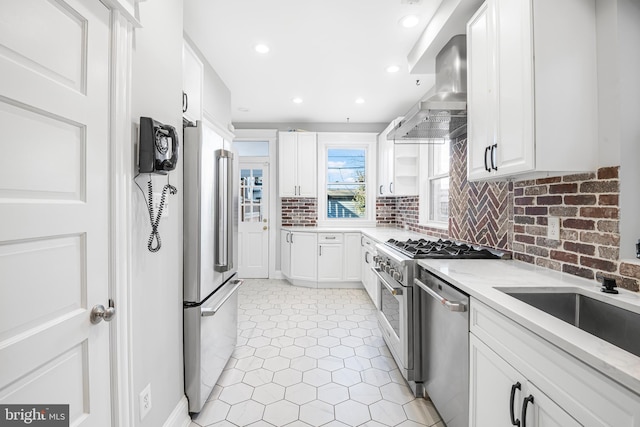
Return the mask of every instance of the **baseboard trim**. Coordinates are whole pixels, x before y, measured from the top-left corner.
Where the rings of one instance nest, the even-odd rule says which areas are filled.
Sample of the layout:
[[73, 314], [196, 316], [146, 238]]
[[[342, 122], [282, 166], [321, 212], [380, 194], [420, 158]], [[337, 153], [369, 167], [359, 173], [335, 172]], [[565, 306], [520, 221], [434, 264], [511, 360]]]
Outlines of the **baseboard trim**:
[[191, 419], [188, 413], [188, 399], [184, 395], [167, 419], [163, 425], [163, 427], [189, 427], [191, 423]]

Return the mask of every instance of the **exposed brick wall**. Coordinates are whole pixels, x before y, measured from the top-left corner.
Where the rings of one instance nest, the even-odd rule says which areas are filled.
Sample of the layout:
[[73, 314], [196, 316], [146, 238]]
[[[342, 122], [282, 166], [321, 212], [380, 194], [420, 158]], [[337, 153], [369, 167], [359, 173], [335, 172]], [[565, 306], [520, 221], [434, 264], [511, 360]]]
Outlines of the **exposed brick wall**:
[[282, 214], [282, 226], [297, 226], [312, 227], [317, 225], [317, 220], [318, 216], [317, 209], [317, 198], [294, 198], [288, 197], [286, 198], [281, 198]]
[[392, 226], [397, 225], [396, 216], [397, 211], [396, 208], [396, 197], [378, 197], [376, 200], [376, 221], [377, 225], [382, 226]]
[[[600, 280], [602, 276], [616, 278], [619, 286], [635, 291], [639, 290], [640, 266], [619, 261], [619, 184], [617, 167], [600, 168], [598, 172], [515, 182], [513, 192], [513, 228], [514, 233], [512, 247], [514, 259], [594, 280]], [[548, 217], [558, 217], [560, 221], [560, 240], [551, 240], [547, 238]]]
[[397, 211], [396, 216], [397, 224], [399, 228], [403, 228], [408, 230], [444, 239], [449, 239], [449, 234], [448, 229], [444, 229], [422, 226], [424, 225], [419, 225], [419, 196], [402, 196], [396, 198], [396, 207]]

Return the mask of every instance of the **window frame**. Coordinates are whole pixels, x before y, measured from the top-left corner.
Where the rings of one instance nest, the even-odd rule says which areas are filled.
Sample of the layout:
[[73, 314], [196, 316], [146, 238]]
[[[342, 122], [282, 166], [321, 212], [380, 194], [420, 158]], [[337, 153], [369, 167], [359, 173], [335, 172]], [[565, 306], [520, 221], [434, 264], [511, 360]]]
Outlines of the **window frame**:
[[431, 204], [431, 182], [444, 178], [449, 178], [449, 185], [451, 182], [451, 140], [446, 140], [444, 144], [449, 144], [449, 149], [446, 156], [448, 160], [448, 168], [446, 173], [434, 174], [435, 152], [435, 146], [443, 144], [425, 144], [421, 145], [419, 154], [420, 158], [420, 164], [426, 164], [427, 168], [421, 168], [420, 172], [419, 191], [419, 225], [435, 228], [448, 229], [450, 216], [450, 209], [446, 221], [438, 221], [430, 219], [430, 212], [433, 207]]
[[[377, 163], [376, 158], [377, 151], [376, 147], [377, 133], [342, 133], [324, 132], [318, 134], [318, 203], [318, 226], [350, 227], [372, 227], [376, 225], [376, 196], [375, 192], [377, 175], [376, 170]], [[366, 201], [365, 214], [363, 218], [327, 218], [327, 197], [328, 149], [363, 149], [365, 153], [365, 173]]]

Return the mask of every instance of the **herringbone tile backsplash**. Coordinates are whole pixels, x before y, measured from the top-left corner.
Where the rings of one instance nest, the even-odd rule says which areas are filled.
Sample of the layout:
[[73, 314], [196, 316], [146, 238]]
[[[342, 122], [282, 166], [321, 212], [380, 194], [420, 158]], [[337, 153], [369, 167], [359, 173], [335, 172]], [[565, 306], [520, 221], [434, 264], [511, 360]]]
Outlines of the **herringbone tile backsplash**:
[[450, 180], [450, 188], [449, 207], [450, 211], [449, 232], [451, 238], [457, 240], [464, 241], [509, 251], [513, 226], [512, 217], [510, 183], [504, 182], [467, 182], [467, 139], [457, 141], [451, 145]]

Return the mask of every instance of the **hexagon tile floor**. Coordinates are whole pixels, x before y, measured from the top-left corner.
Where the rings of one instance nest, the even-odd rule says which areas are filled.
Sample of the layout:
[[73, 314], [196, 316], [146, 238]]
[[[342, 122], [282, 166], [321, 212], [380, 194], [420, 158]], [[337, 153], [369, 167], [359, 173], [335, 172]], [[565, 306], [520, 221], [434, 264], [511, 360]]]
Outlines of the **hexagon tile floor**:
[[239, 293], [239, 329], [238, 346], [204, 407], [190, 426], [324, 426], [328, 427], [349, 426], [381, 427], [386, 426], [444, 426], [430, 401], [415, 398], [404, 381], [378, 329], [374, 306], [364, 290], [344, 289], [310, 289], [291, 286], [282, 280], [246, 280]]

